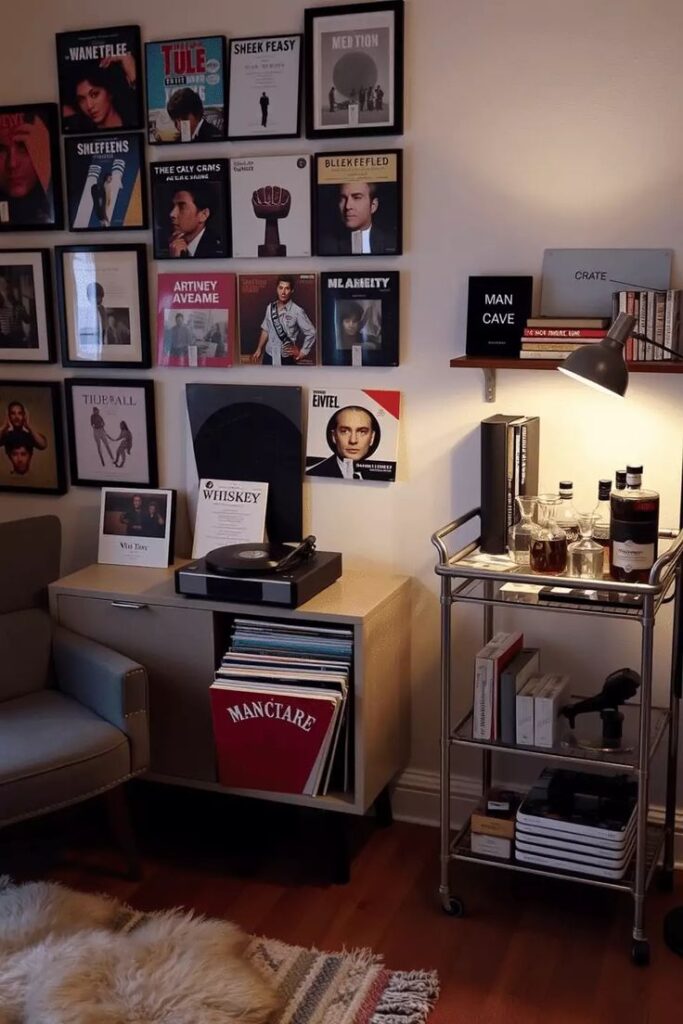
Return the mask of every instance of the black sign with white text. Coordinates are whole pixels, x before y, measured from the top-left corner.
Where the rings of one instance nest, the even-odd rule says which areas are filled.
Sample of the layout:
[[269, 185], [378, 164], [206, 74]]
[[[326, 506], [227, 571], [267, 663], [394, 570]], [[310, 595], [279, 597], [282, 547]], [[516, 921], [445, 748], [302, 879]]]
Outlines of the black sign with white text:
[[532, 276], [471, 276], [469, 280], [466, 351], [468, 356], [499, 358], [519, 358], [521, 339], [527, 319], [531, 315], [532, 289]]

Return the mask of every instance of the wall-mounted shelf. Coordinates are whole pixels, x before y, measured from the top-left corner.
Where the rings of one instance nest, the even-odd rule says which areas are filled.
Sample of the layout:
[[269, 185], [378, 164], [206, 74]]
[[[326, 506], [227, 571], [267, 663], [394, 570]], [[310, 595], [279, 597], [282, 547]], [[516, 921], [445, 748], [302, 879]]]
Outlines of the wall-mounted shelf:
[[[483, 370], [485, 390], [485, 402], [495, 402], [496, 392], [496, 370], [500, 369], [511, 370], [555, 370], [561, 365], [561, 361], [541, 359], [492, 359], [463, 356], [459, 356], [450, 360], [450, 367], [459, 369], [463, 368], [478, 369]], [[683, 361], [662, 360], [660, 361], [641, 361], [628, 363], [629, 372], [683, 374]]]

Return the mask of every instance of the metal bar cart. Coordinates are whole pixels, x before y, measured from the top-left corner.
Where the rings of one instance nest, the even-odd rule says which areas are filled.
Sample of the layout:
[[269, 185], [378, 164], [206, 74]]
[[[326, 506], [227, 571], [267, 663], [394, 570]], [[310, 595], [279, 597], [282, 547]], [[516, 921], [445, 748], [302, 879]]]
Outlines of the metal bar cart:
[[[536, 604], [514, 603], [515, 608], [624, 619], [641, 625], [641, 686], [639, 703], [623, 705], [621, 710], [635, 718], [633, 725], [637, 738], [632, 752], [588, 750], [582, 746], [557, 745], [549, 749], [474, 739], [472, 708], [452, 727], [451, 708], [452, 606], [457, 603], [482, 605], [485, 643], [493, 636], [495, 608], [512, 607], [499, 588], [509, 582], [570, 589], [578, 587], [576, 578], [540, 575], [519, 567], [489, 569], [476, 564], [480, 540], [472, 540], [450, 555], [446, 541], [455, 541], [455, 533], [481, 515], [476, 508], [438, 530], [431, 539], [440, 555], [434, 571], [441, 577], [441, 712], [440, 791], [440, 898], [444, 911], [456, 917], [464, 913], [463, 901], [450, 894], [449, 875], [450, 861], [469, 861], [499, 868], [575, 881], [632, 893], [635, 902], [631, 955], [635, 964], [649, 963], [649, 945], [644, 928], [645, 896], [661, 857], [660, 882], [666, 888], [673, 885], [675, 812], [680, 688], [676, 679], [671, 682], [668, 708], [652, 707], [653, 636], [656, 614], [664, 602], [674, 599], [673, 650], [675, 655], [677, 633], [682, 627], [683, 531], [660, 530], [660, 537], [671, 542], [654, 564], [647, 583], [621, 583], [607, 578], [581, 581], [580, 588], [598, 592], [598, 598], [613, 600], [593, 606], [581, 602], [544, 600], [540, 595]], [[555, 761], [591, 763], [633, 774], [637, 780], [636, 837], [635, 851], [625, 877], [615, 880], [509, 860], [497, 860], [471, 850], [469, 821], [452, 836], [450, 806], [451, 751], [455, 745], [482, 749], [482, 792], [490, 787], [493, 751], [503, 751]], [[666, 735], [668, 743], [664, 824], [648, 821], [650, 765], [653, 755]]]

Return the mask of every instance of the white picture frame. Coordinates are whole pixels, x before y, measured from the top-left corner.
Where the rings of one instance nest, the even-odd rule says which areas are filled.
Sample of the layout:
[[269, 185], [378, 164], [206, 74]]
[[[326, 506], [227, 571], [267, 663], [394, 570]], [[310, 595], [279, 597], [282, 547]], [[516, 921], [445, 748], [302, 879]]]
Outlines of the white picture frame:
[[175, 491], [168, 489], [115, 488], [103, 487], [101, 493], [98, 544], [98, 563], [156, 568], [164, 568], [173, 563], [173, 543], [175, 512]]
[[232, 141], [257, 139], [296, 138], [301, 133], [301, 75], [303, 38], [301, 34], [291, 34], [231, 39], [228, 46], [228, 139]]

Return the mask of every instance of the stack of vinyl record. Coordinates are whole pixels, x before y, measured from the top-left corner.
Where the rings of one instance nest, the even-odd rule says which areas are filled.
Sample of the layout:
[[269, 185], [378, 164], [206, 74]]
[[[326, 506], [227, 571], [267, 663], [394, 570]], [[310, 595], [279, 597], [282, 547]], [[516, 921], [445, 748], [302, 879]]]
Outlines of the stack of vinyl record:
[[575, 873], [620, 880], [626, 872], [635, 847], [637, 786], [635, 780], [626, 775], [611, 775], [546, 768], [516, 812], [515, 857], [517, 861]]

